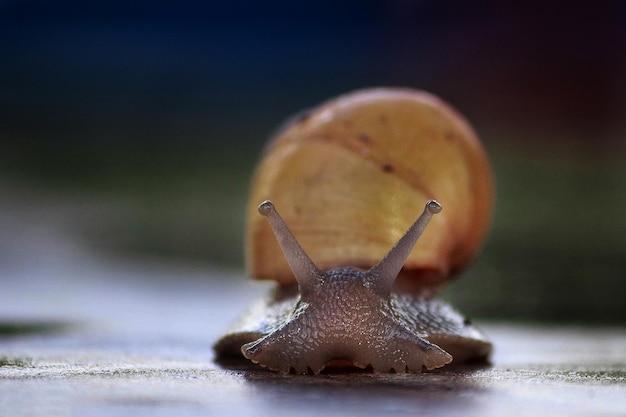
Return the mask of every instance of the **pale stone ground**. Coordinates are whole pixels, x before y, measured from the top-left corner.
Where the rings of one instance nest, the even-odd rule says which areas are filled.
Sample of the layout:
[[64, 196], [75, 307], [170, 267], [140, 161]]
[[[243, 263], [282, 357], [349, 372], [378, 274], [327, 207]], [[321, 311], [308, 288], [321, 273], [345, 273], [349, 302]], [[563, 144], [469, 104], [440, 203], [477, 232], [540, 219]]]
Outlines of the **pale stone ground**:
[[0, 240], [0, 323], [5, 330], [22, 328], [22, 334], [0, 336], [0, 416], [142, 416], [269, 415], [273, 416], [348, 415], [543, 416], [626, 416], [626, 328], [545, 327], [516, 324], [483, 324], [496, 346], [492, 368], [445, 370], [423, 374], [378, 375], [366, 373], [349, 373], [314, 376], [279, 375], [249, 366], [227, 369], [214, 364], [211, 344], [252, 299], [267, 289], [264, 285], [247, 283], [240, 275], [224, 271], [178, 265], [109, 259], [85, 252], [76, 241], [38, 229], [35, 235], [22, 230], [17, 234], [8, 220], [2, 223], [4, 238]]

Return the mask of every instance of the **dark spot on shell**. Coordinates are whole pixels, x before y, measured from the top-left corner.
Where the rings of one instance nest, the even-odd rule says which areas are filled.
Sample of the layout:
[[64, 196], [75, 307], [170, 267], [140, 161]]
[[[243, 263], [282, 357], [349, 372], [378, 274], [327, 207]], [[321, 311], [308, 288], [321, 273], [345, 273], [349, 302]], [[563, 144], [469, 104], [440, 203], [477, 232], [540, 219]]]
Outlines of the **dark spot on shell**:
[[395, 171], [395, 170], [394, 166], [388, 163], [382, 165], [382, 171], [386, 173], [391, 173]]
[[362, 143], [367, 144], [371, 144], [372, 141], [370, 136], [366, 133], [364, 132], [360, 132], [358, 136], [358, 138]]
[[465, 317], [464, 320], [463, 324], [466, 326], [468, 326], [472, 325], [472, 319], [468, 317]]
[[294, 211], [297, 216], [300, 216], [302, 212], [302, 208], [300, 206], [296, 205], [295, 207], [294, 205]]
[[456, 138], [454, 133], [453, 132], [447, 131], [445, 134], [445, 139], [450, 142], [454, 141]]

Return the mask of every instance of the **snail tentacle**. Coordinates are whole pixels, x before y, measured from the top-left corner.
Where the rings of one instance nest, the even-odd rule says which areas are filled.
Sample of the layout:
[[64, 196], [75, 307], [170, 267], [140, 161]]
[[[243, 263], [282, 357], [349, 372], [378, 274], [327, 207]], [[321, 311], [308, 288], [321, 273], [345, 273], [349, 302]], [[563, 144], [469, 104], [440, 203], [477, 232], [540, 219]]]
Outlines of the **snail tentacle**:
[[300, 245], [293, 234], [280, 215], [271, 201], [267, 200], [260, 204], [258, 210], [260, 214], [266, 217], [286, 259], [295, 277], [299, 287], [300, 294], [306, 294], [313, 290], [317, 284], [323, 280], [324, 274], [313, 262]]
[[396, 279], [411, 251], [434, 215], [441, 212], [442, 206], [435, 200], [427, 200], [424, 210], [418, 218], [407, 231], [386, 255], [373, 267], [366, 274], [366, 281], [372, 289], [373, 288], [382, 294], [389, 294]]

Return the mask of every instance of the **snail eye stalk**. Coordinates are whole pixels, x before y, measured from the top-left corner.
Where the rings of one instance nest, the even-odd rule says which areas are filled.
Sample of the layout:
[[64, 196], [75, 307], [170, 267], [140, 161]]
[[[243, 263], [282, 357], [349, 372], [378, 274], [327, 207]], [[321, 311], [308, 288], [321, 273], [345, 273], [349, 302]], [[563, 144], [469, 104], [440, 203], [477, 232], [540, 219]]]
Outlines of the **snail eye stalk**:
[[428, 200], [422, 213], [407, 231], [379, 263], [367, 271], [365, 279], [369, 286], [382, 294], [389, 294], [394, 283], [411, 251], [434, 215], [441, 212], [442, 206], [435, 200]]
[[259, 213], [267, 218], [274, 234], [289, 265], [299, 286], [300, 294], [306, 294], [313, 290], [317, 284], [323, 280], [325, 274], [313, 262], [302, 248], [289, 228], [280, 215], [271, 201], [265, 200], [258, 208]]

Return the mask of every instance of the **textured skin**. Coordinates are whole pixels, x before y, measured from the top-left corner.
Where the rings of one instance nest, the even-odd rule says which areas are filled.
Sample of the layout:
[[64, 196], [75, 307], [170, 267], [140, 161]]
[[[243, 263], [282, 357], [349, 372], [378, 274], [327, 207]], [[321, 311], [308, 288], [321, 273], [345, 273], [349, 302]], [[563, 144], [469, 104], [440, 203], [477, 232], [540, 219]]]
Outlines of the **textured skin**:
[[215, 347], [218, 356], [242, 354], [247, 358], [269, 369], [286, 373], [293, 371], [297, 373], [320, 372], [333, 361], [345, 360], [357, 367], [364, 368], [370, 366], [376, 372], [421, 372], [422, 368], [432, 369], [444, 366], [453, 360], [460, 362], [475, 359], [487, 359], [492, 347], [482, 334], [463, 317], [442, 301], [429, 300], [406, 294], [391, 293], [387, 296], [378, 295], [365, 286], [360, 278], [364, 274], [358, 270], [344, 269], [329, 272], [329, 279], [304, 301], [293, 288], [279, 288], [275, 293], [256, 304], [251, 309]]

